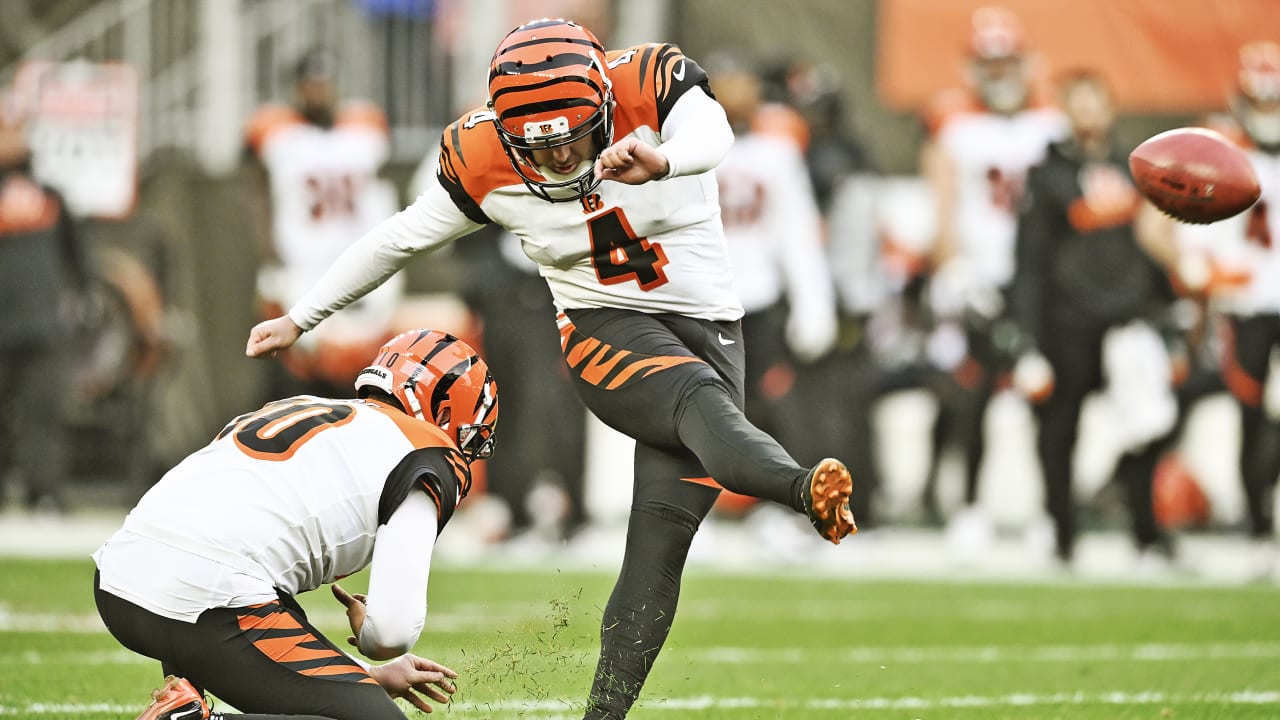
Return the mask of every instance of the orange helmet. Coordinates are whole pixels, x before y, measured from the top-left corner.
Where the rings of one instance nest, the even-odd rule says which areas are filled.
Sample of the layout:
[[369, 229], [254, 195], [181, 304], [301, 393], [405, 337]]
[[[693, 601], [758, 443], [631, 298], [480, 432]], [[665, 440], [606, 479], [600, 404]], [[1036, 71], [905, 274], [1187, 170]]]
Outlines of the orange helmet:
[[355, 381], [356, 393], [362, 397], [365, 388], [375, 388], [396, 398], [407, 413], [429, 422], [433, 422], [453, 438], [467, 462], [492, 456], [498, 411], [497, 386], [485, 363], [469, 345], [453, 335], [434, 330], [413, 330], [398, 335], [383, 346], [372, 364], [360, 372]]
[[568, 20], [544, 18], [516, 27], [501, 42], [493, 55], [489, 75], [489, 108], [495, 113], [497, 130], [513, 167], [533, 193], [551, 202], [573, 201], [591, 192], [601, 183], [594, 175], [594, 162], [584, 162], [573, 177], [550, 179], [532, 162], [531, 151], [567, 145], [590, 135], [596, 138], [598, 153], [613, 141], [613, 98], [602, 45], [590, 31]]
[[1155, 469], [1152, 480], [1153, 510], [1157, 521], [1162, 528], [1173, 530], [1189, 527], [1204, 527], [1211, 519], [1210, 503], [1192, 471], [1178, 454], [1172, 453], [1161, 459]]

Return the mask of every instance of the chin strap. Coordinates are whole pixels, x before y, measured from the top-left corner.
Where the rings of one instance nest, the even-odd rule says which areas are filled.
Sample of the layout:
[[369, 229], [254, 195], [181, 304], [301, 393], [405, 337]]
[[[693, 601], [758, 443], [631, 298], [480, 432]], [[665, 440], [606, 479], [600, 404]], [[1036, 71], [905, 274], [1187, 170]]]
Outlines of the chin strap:
[[404, 393], [404, 397], [409, 409], [414, 416], [421, 420], [425, 420], [421, 405], [418, 400], [415, 389], [417, 383], [416, 379], [410, 379], [403, 385]]

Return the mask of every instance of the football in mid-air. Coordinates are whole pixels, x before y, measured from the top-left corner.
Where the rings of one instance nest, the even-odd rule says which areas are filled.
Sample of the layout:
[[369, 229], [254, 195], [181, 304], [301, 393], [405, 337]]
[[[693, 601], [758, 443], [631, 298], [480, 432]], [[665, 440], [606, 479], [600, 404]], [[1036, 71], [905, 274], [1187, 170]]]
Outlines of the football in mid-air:
[[1159, 209], [1181, 221], [1196, 224], [1212, 223], [1236, 215], [1252, 206], [1260, 197], [1259, 181], [1250, 161], [1243, 150], [1220, 133], [1206, 128], [1185, 127], [1163, 132], [1148, 139], [1136, 147], [1129, 156], [1130, 171], [1139, 190]]

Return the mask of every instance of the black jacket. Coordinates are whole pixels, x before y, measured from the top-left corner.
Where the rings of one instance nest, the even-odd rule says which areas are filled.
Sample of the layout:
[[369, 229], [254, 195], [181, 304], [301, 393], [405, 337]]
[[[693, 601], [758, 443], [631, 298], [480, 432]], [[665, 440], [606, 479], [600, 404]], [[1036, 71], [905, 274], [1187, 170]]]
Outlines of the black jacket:
[[[1030, 170], [1021, 206], [1016, 247], [1016, 268], [1012, 291], [1012, 311], [1020, 329], [1041, 348], [1056, 329], [1065, 327], [1083, 330], [1099, 330], [1142, 317], [1152, 317], [1171, 303], [1174, 293], [1162, 268], [1138, 245], [1132, 224], [1137, 199], [1126, 212], [1098, 214], [1083, 202], [1082, 178], [1094, 165], [1086, 165], [1070, 140], [1051, 145], [1045, 161]], [[1104, 163], [1128, 178], [1124, 159], [1112, 157]]]
[[89, 283], [85, 253], [75, 226], [59, 196], [48, 188], [39, 185], [23, 172], [0, 172], [0, 324], [0, 348], [48, 346], [66, 336], [69, 327], [66, 311], [73, 298], [81, 295]]

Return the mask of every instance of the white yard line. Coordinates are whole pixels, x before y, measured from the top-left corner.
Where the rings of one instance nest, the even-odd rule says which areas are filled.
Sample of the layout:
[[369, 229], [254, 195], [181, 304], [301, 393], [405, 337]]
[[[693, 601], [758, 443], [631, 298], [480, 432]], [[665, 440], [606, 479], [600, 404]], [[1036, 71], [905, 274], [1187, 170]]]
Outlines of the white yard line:
[[[818, 698], [792, 702], [775, 698], [698, 696], [647, 701], [639, 703], [648, 711], [744, 710], [773, 709], [783, 707], [819, 710], [932, 710], [950, 708], [994, 708], [1054, 705], [1082, 706], [1097, 705], [1111, 706], [1208, 704], [1219, 705], [1280, 705], [1280, 690], [1247, 690], [1238, 692], [1181, 694], [1152, 691], [1145, 692], [1059, 693], [1050, 694], [1016, 693], [988, 696], [976, 695], [921, 697]], [[508, 699], [489, 702], [466, 701], [453, 703], [453, 710], [519, 713], [524, 718], [543, 720], [571, 716], [558, 714], [581, 709], [581, 702], [561, 699], [525, 700]], [[73, 715], [93, 713], [132, 713], [141, 707], [104, 703], [32, 703], [24, 706], [0, 705], [0, 715]]]
[[867, 647], [824, 650], [813, 648], [776, 648], [714, 647], [688, 652], [687, 656], [699, 662], [731, 664], [805, 662], [831, 658], [833, 654], [842, 661], [877, 664], [953, 663], [1028, 663], [1119, 661], [1174, 661], [1240, 658], [1280, 658], [1280, 643], [1249, 642], [1245, 643], [1166, 644], [1154, 643], [1134, 645], [1070, 645], [1021, 647], [1017, 646], [909, 647], [876, 648]]
[[[771, 649], [736, 647], [717, 647], [688, 651], [675, 647], [668, 648], [667, 653], [673, 657], [706, 664], [800, 663], [830, 660], [833, 654], [838, 661], [881, 665], [937, 663], [1029, 663], [1205, 661], [1231, 659], [1263, 659], [1280, 658], [1280, 643], [1247, 642], [1243, 643], [1152, 643], [1133, 645], [1110, 645], [998, 646], [864, 648], [839, 648], [831, 650], [808, 648], [783, 648]], [[0, 666], [11, 660], [26, 665], [53, 664], [72, 662], [83, 665], [106, 664], [126, 664], [147, 661], [125, 649], [91, 653], [20, 651], [0, 660]], [[591, 648], [567, 653], [587, 658], [595, 657], [596, 649]]]

